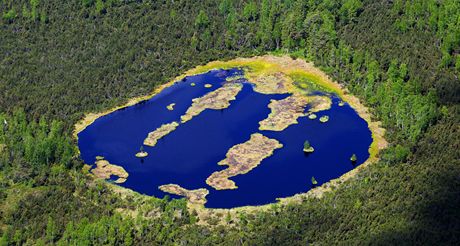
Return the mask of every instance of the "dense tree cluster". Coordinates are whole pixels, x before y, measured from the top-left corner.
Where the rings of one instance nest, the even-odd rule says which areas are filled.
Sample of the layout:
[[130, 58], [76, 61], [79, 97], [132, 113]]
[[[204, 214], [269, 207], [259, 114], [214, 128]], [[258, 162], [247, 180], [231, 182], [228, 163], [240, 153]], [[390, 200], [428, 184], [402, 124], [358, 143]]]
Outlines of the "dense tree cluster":
[[[0, 174], [0, 245], [17, 244], [192, 244], [215, 244], [224, 242], [233, 245], [334, 243], [391, 244], [399, 242], [426, 244], [452, 244], [459, 241], [460, 171], [459, 141], [460, 63], [460, 2], [453, 0], [378, 0], [207, 0], [203, 1], [83, 0], [68, 1], [18, 0], [0, 0]], [[77, 155], [76, 142], [71, 136], [72, 126], [84, 113], [102, 110], [121, 104], [132, 97], [146, 94], [156, 86], [193, 67], [212, 60], [268, 53], [286, 54], [312, 61], [368, 104], [377, 118], [383, 122], [390, 145], [379, 162], [363, 170], [357, 177], [319, 199], [308, 199], [299, 204], [285, 206], [273, 205], [271, 209], [252, 214], [240, 213], [237, 219], [227, 215], [225, 221], [233, 226], [199, 226], [196, 215], [188, 213], [184, 200], [168, 200], [133, 195], [119, 196], [103, 182], [94, 181], [81, 172], [82, 164]], [[208, 224], [217, 224], [217, 218], [209, 218]]]

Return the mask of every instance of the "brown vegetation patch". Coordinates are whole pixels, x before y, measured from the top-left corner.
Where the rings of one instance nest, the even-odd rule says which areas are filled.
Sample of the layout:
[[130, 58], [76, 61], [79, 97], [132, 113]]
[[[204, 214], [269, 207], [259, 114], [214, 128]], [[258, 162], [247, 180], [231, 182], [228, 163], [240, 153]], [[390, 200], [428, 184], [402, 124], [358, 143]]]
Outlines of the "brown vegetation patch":
[[254, 91], [264, 94], [282, 94], [289, 93], [292, 89], [292, 80], [282, 72], [277, 72], [270, 74], [262, 74], [258, 76], [252, 78], [252, 77], [248, 78], [249, 82], [255, 85]]
[[276, 140], [268, 138], [259, 133], [251, 134], [251, 138], [246, 142], [236, 145], [229, 149], [224, 160], [220, 161], [217, 165], [226, 165], [229, 167], [221, 171], [214, 172], [207, 178], [206, 183], [217, 190], [232, 189], [236, 189], [237, 187], [234, 181], [228, 179], [231, 177], [247, 173], [260, 164], [262, 160], [272, 155], [274, 150], [282, 147], [283, 145]]
[[271, 110], [271, 112], [266, 119], [259, 122], [259, 130], [282, 131], [292, 124], [296, 124], [298, 123], [297, 119], [305, 115], [304, 111], [307, 105], [311, 105], [309, 111], [311, 113], [329, 109], [331, 105], [331, 101], [329, 97], [325, 96], [306, 96], [294, 94], [293, 95], [281, 100], [272, 100], [268, 106]]
[[207, 109], [224, 109], [230, 106], [230, 101], [231, 101], [236, 99], [236, 95], [240, 92], [242, 88], [242, 84], [236, 83], [228, 83], [223, 86], [213, 91], [208, 93], [201, 97], [193, 99], [193, 102], [184, 115], [181, 116], [181, 122], [183, 123], [190, 120], [195, 116], [199, 115], [202, 112]]
[[162, 185], [158, 188], [164, 192], [181, 196], [186, 197], [190, 203], [197, 204], [205, 204], [207, 201], [205, 197], [210, 193], [207, 189], [203, 188], [192, 190], [185, 189], [180, 186], [176, 184], [169, 184], [165, 185]]
[[112, 164], [111, 164], [106, 160], [98, 160], [94, 163], [96, 164], [96, 168], [92, 169], [91, 171], [97, 178], [106, 179], [110, 179], [110, 176], [113, 175], [117, 176], [119, 178], [114, 182], [117, 183], [121, 183], [125, 182], [129, 175], [124, 169], [123, 167]]
[[171, 122], [173, 123], [164, 124], [162, 125], [154, 131], [149, 133], [147, 137], [144, 141], [144, 145], [150, 146], [152, 147], [156, 145], [157, 141], [176, 129], [179, 124], [176, 122]]

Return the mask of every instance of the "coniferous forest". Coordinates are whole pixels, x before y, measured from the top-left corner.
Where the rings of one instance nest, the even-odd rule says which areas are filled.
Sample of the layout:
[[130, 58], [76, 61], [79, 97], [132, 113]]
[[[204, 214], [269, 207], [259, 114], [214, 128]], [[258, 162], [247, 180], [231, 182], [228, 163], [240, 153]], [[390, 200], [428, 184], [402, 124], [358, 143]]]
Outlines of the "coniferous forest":
[[[386, 245], [397, 244], [454, 245], [460, 242], [460, 4], [457, 0], [166, 0], [157, 1], [137, 0], [0, 0], [0, 245], [234, 245], [304, 245], [367, 244]], [[284, 206], [273, 205], [271, 209], [254, 213], [241, 213], [238, 218], [224, 218], [226, 225], [206, 226], [200, 224], [195, 214], [187, 211], [185, 200], [173, 200], [131, 195], [121, 196], [108, 187], [106, 182], [93, 180], [82, 171], [83, 162], [78, 155], [77, 141], [73, 136], [73, 127], [86, 113], [102, 111], [122, 104], [131, 98], [144, 95], [187, 70], [210, 61], [267, 54], [284, 54], [311, 61], [364, 102], [387, 131], [385, 136], [390, 146], [380, 154], [380, 161], [367, 167], [354, 178], [325, 194], [321, 199], [309, 198], [301, 203]], [[211, 218], [209, 224], [218, 224]]]

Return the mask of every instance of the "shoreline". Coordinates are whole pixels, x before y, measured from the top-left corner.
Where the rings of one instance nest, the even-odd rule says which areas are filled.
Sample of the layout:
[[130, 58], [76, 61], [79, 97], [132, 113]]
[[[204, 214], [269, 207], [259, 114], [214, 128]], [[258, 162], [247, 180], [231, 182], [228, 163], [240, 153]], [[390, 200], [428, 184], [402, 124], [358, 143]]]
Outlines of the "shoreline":
[[[97, 113], [91, 113], [87, 114], [79, 121], [75, 125], [73, 135], [78, 141], [78, 134], [94, 122], [99, 118], [121, 109], [131, 106], [150, 99], [168, 87], [188, 76], [206, 73], [211, 70], [235, 68], [242, 68], [245, 72], [245, 76], [249, 82], [268, 71], [272, 73], [277, 72], [282, 72], [289, 76], [305, 80], [309, 83], [322, 87], [335, 94], [350, 105], [361, 118], [365, 120], [372, 135], [372, 142], [369, 148], [369, 158], [363, 163], [346, 173], [306, 192], [296, 194], [292, 196], [283, 198], [278, 198], [275, 202], [263, 205], [255, 206], [244, 206], [227, 209], [219, 208], [205, 208], [204, 205], [199, 205], [188, 203], [189, 209], [197, 211], [201, 221], [201, 217], [216, 213], [226, 213], [235, 214], [241, 212], [252, 212], [270, 209], [273, 204], [280, 205], [284, 205], [294, 202], [300, 202], [305, 198], [312, 197], [321, 198], [324, 193], [352, 178], [369, 165], [379, 160], [378, 153], [388, 145], [384, 137], [385, 131], [381, 126], [381, 122], [377, 121], [372, 121], [372, 116], [368, 108], [361, 103], [360, 99], [349, 93], [347, 89], [333, 80], [326, 74], [313, 64], [302, 59], [298, 59], [294, 60], [290, 57], [286, 55], [280, 56], [268, 55], [246, 58], [238, 58], [227, 61], [213, 61], [189, 70], [170, 81], [155, 88], [152, 92], [147, 95], [133, 98], [123, 105]], [[302, 92], [302, 88], [295, 86], [295, 92]]]

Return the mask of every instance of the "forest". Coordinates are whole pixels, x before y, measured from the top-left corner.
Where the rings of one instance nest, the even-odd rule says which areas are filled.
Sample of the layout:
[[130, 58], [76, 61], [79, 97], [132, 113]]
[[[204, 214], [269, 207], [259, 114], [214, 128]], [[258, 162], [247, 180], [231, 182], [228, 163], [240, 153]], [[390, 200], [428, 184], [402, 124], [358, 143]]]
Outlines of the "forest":
[[[181, 0], [73, 0], [69, 1], [43, 0], [0, 0], [0, 245], [184, 245], [264, 245], [397, 244], [456, 245], [460, 240], [460, 79], [460, 2], [456, 0], [206, 0], [199, 1]], [[266, 54], [284, 54], [311, 61], [361, 99], [387, 130], [386, 137], [390, 145], [380, 156], [380, 161], [367, 167], [354, 178], [344, 183], [320, 199], [310, 198], [299, 204], [274, 205], [268, 210], [255, 213], [240, 213], [238, 218], [225, 218], [226, 225], [216, 225], [216, 218], [210, 218], [209, 226], [202, 226], [194, 213], [187, 212], [185, 200], [172, 200], [128, 194], [120, 195], [103, 182], [88, 177], [82, 170], [84, 164], [78, 155], [77, 143], [72, 134], [74, 124], [87, 113], [101, 111], [124, 103], [130, 98], [147, 94], [155, 88], [187, 70], [210, 61]]]

